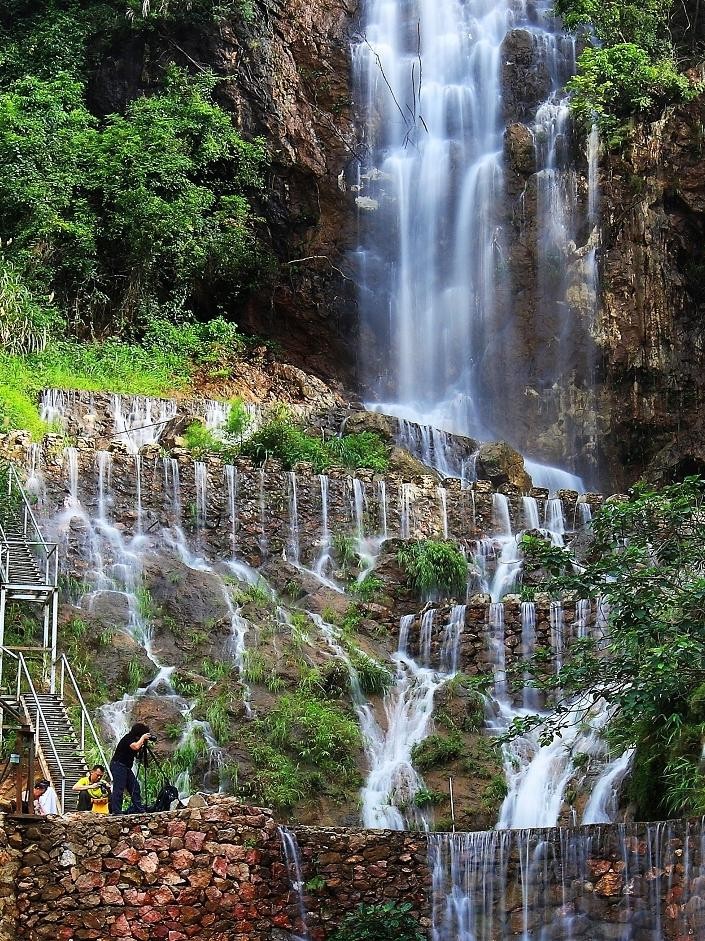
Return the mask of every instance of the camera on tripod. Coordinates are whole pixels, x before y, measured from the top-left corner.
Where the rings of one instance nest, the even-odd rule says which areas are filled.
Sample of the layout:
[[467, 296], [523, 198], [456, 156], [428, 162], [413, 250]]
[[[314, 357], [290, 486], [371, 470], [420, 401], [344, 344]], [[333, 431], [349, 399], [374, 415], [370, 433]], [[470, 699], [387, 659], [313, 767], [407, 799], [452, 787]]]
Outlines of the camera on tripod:
[[150, 743], [155, 743], [158, 741], [158, 737], [155, 733], [150, 733], [147, 740]]

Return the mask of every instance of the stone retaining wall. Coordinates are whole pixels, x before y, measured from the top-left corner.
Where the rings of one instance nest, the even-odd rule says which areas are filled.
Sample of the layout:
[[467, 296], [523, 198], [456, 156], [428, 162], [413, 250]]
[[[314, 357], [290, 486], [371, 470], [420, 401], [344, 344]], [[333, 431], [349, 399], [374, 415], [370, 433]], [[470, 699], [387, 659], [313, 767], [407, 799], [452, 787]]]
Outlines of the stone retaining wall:
[[[499, 831], [482, 834], [442, 834], [307, 828], [297, 828], [304, 913], [312, 941], [324, 941], [343, 917], [360, 903], [409, 902], [424, 929], [452, 922], [453, 873], [458, 886], [478, 892], [474, 899], [475, 917], [491, 917], [501, 938], [526, 937], [525, 931], [544, 924], [552, 938], [619, 939], [626, 937], [653, 940], [694, 938], [705, 941], [705, 889], [702, 821], [675, 821], [664, 824], [589, 827], [572, 830]], [[104, 941], [108, 939], [186, 941], [283, 941], [303, 931], [301, 898], [292, 888], [293, 870], [286, 865], [281, 835], [269, 811], [243, 806], [228, 798], [211, 798], [201, 806], [170, 813], [113, 818], [78, 814], [26, 823], [6, 818], [1, 822], [0, 941]]]
[[[285, 473], [278, 462], [269, 461], [263, 470], [244, 459], [229, 468], [213, 457], [203, 463], [202, 488], [196, 483], [196, 465], [189, 453], [176, 449], [170, 462], [155, 445], [143, 448], [140, 457], [120, 451], [99, 452], [89, 449], [78, 451], [78, 497], [92, 515], [98, 512], [99, 468], [102, 460], [107, 517], [134, 531], [140, 506], [144, 531], [179, 523], [188, 533], [196, 535], [210, 554], [226, 559], [234, 553], [255, 567], [287, 550], [290, 559], [295, 554], [294, 539], [298, 538], [299, 562], [310, 567], [320, 553], [324, 536], [322, 480], [307, 464], [298, 465], [295, 474]], [[391, 474], [383, 476], [361, 470], [352, 475], [343, 468], [331, 468], [326, 477], [328, 489], [328, 531], [334, 536], [362, 534], [366, 537], [443, 538], [446, 533], [474, 549], [474, 542], [498, 531], [493, 506], [493, 490], [490, 482], [480, 481], [463, 490], [458, 479], [441, 480], [431, 475], [407, 479]], [[68, 494], [69, 469], [66, 454], [52, 449], [51, 442], [44, 445], [41, 463], [46, 491], [46, 509], [49, 514], [62, 506]], [[568, 531], [579, 526], [578, 495], [571, 491], [562, 491], [563, 514]], [[525, 527], [521, 495], [515, 488], [504, 487], [515, 532]], [[541, 519], [545, 513], [546, 491], [534, 490]], [[174, 474], [178, 473], [180, 506], [175, 503]], [[295, 496], [299, 533], [294, 532], [292, 514]], [[602, 498], [591, 496], [588, 500], [595, 507]]]

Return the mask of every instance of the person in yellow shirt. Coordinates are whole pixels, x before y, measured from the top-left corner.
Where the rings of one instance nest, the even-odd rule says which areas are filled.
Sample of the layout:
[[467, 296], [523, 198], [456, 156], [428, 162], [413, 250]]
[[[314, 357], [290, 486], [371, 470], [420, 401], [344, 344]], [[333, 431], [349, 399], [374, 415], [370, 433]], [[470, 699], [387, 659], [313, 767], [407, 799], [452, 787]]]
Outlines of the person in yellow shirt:
[[105, 773], [105, 767], [97, 763], [86, 775], [77, 781], [71, 790], [79, 792], [78, 810], [89, 810], [94, 813], [109, 814], [110, 785], [103, 780]]

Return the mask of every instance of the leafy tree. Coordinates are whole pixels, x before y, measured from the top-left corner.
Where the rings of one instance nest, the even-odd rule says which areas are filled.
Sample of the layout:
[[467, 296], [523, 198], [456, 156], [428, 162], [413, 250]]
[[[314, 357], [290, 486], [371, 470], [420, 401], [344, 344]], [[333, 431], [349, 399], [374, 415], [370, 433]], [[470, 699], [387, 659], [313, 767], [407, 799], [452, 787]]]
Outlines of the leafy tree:
[[623, 0], [555, 0], [554, 10], [563, 20], [565, 28], [572, 31], [584, 31], [593, 44], [584, 49], [579, 58], [577, 73], [567, 86], [572, 93], [572, 109], [587, 128], [596, 122], [610, 146], [619, 146], [627, 136], [627, 120], [632, 116], [649, 112], [669, 102], [684, 100], [696, 92], [689, 80], [678, 71], [668, 27], [672, 3], [668, 0], [644, 0], [640, 3]]
[[360, 905], [357, 909], [346, 916], [341, 924], [330, 937], [330, 941], [425, 941], [427, 935], [421, 928], [418, 917], [413, 911], [410, 903], [387, 902], [375, 905]]
[[567, 87], [572, 93], [572, 110], [585, 126], [597, 123], [609, 144], [617, 145], [623, 141], [626, 133], [624, 121], [632, 115], [652, 111], [657, 105], [688, 98], [693, 93], [689, 80], [677, 70], [674, 62], [669, 57], [653, 61], [644, 49], [631, 42], [602, 48], [586, 47], [578, 61], [578, 72], [569, 82]]
[[657, 492], [641, 486], [634, 489], [626, 502], [608, 502], [593, 519], [594, 543], [587, 563], [575, 568], [567, 550], [550, 546], [537, 537], [525, 536], [523, 541], [527, 570], [538, 566], [550, 573], [549, 589], [555, 598], [598, 598], [607, 617], [604, 637], [575, 641], [567, 662], [558, 674], [547, 678], [538, 667], [535, 684], [558, 694], [556, 713], [549, 719], [535, 717], [526, 724], [542, 726], [548, 737], [571, 720], [572, 704], [578, 696], [586, 702], [605, 699], [611, 712], [608, 732], [611, 748], [620, 753], [631, 747], [636, 751], [629, 793], [641, 815], [705, 812], [705, 780], [700, 769], [705, 716], [705, 480], [690, 478]]
[[625, 0], [555, 0], [554, 10], [562, 19], [566, 29], [574, 31], [584, 28], [593, 33], [601, 44], [612, 46], [627, 43], [635, 43], [651, 54], [656, 56], [670, 53], [667, 29], [672, 0], [646, 0], [636, 3]]
[[49, 81], [31, 77], [15, 82], [0, 97], [0, 155], [5, 171], [0, 182], [0, 227], [12, 240], [5, 256], [19, 269], [28, 289], [41, 293], [50, 285], [76, 322], [90, 328], [139, 324], [163, 310], [170, 315], [209, 312], [213, 304], [226, 311], [255, 283], [266, 276], [268, 262], [259, 246], [247, 194], [262, 188], [266, 152], [261, 141], [245, 142], [234, 129], [229, 117], [211, 100], [214, 79], [208, 75], [192, 79], [173, 67], [160, 94], [132, 101], [124, 115], [109, 116], [101, 127], [85, 108], [82, 85], [64, 73]]

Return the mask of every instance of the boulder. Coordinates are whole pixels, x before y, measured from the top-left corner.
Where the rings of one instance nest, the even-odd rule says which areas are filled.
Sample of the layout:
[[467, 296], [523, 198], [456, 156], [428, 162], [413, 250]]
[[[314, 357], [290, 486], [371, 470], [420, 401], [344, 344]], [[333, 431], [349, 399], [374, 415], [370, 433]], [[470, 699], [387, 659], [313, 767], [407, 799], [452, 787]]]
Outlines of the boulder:
[[395, 442], [398, 426], [398, 420], [394, 417], [375, 412], [363, 411], [353, 412], [346, 417], [344, 424], [344, 434], [356, 434], [364, 432], [373, 432], [379, 435], [386, 443], [391, 444]]
[[515, 29], [508, 32], [502, 44], [501, 53], [502, 70], [501, 75], [503, 110], [507, 122], [525, 121], [534, 115], [539, 104], [547, 99], [551, 91], [551, 75], [545, 55], [535, 33], [524, 29]]
[[418, 477], [427, 476], [434, 476], [440, 478], [436, 471], [426, 465], [415, 457], [408, 451], [400, 447], [395, 446], [391, 450], [389, 460], [389, 473], [396, 474], [406, 480]]
[[526, 125], [519, 123], [513, 123], [507, 127], [504, 137], [504, 153], [507, 166], [520, 177], [528, 177], [536, 172], [536, 155], [533, 135]]
[[492, 483], [493, 487], [498, 488], [508, 484], [515, 486], [523, 493], [528, 493], [532, 487], [532, 481], [524, 466], [524, 460], [521, 454], [505, 442], [493, 442], [484, 445], [480, 448], [476, 466], [478, 478], [488, 480]]

